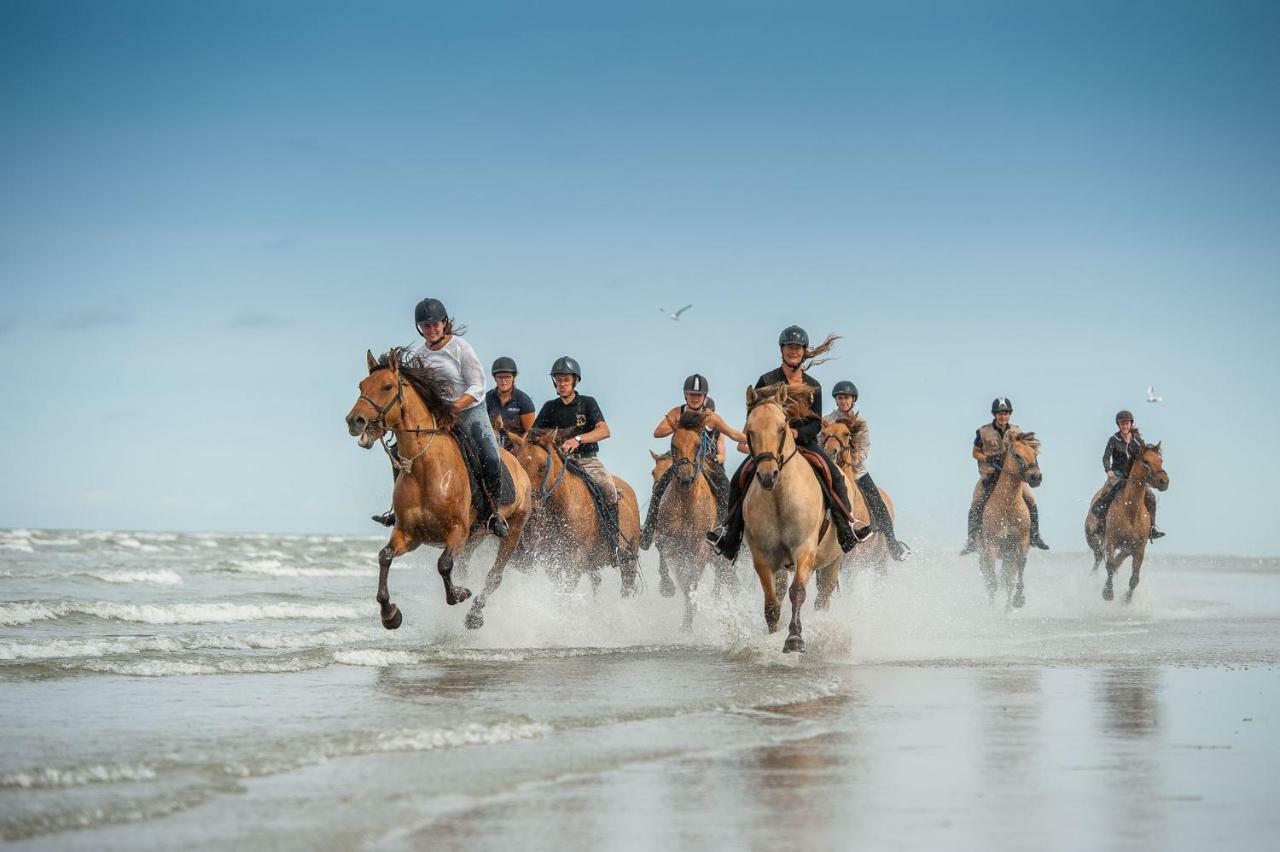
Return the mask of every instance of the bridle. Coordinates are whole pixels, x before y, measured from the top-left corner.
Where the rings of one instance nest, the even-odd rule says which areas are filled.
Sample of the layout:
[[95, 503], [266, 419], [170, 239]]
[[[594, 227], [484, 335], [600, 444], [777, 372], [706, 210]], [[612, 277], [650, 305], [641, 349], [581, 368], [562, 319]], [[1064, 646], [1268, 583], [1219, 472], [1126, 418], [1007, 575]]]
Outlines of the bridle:
[[670, 455], [672, 459], [672, 471], [676, 472], [684, 465], [692, 465], [694, 469], [692, 482], [696, 480], [703, 472], [706, 458], [711, 449], [713, 443], [709, 434], [703, 429], [699, 439], [698, 447], [692, 460], [686, 456], [678, 456], [676, 450], [673, 436], [670, 447]]
[[[546, 467], [541, 486], [531, 490], [533, 495], [545, 502], [559, 486], [563, 480], [567, 469], [567, 465], [558, 447], [551, 449], [535, 441], [534, 445], [543, 450], [547, 456]], [[553, 454], [560, 458], [561, 464], [559, 472], [553, 479], [552, 474], [553, 463], [552, 458]]]
[[794, 446], [792, 452], [784, 457], [785, 442], [789, 432], [789, 427], [786, 417], [786, 410], [781, 404], [772, 400], [769, 404], [775, 405], [783, 413], [784, 421], [779, 440], [777, 452], [768, 452], [756, 453], [749, 432], [746, 434], [748, 447], [751, 452], [751, 462], [758, 472], [759, 465], [769, 461], [776, 461], [780, 470], [799, 450], [798, 443]]
[[841, 460], [848, 456], [847, 465], [851, 468], [855, 467], [855, 460], [856, 454], [852, 446], [852, 440], [846, 443], [833, 433], [823, 431], [819, 436], [824, 445], [827, 441], [835, 441], [838, 446], [833, 459], [837, 465], [845, 464]]
[[[415, 428], [404, 425], [397, 429], [391, 429], [386, 422], [386, 416], [396, 404], [400, 404], [402, 419], [404, 415], [403, 378], [399, 372], [392, 370], [396, 380], [396, 393], [385, 406], [379, 406], [369, 397], [362, 393], [357, 400], [365, 402], [376, 412], [376, 417], [366, 423], [365, 432], [376, 426], [380, 432], [378, 440], [391, 462], [393, 466], [407, 474], [412, 470], [413, 462], [422, 457], [430, 448], [436, 436], [446, 431], [438, 428], [434, 415], [428, 410], [428, 415], [432, 420], [432, 428]], [[423, 449], [410, 458], [396, 457], [387, 443], [385, 434], [389, 431], [431, 435]]]
[[1017, 473], [1013, 475], [1017, 478], [1027, 482], [1026, 475], [1028, 471], [1038, 468], [1038, 460], [1027, 463], [1019, 456], [1012, 446], [1010, 446], [1008, 452], [1013, 456], [1019, 467]]

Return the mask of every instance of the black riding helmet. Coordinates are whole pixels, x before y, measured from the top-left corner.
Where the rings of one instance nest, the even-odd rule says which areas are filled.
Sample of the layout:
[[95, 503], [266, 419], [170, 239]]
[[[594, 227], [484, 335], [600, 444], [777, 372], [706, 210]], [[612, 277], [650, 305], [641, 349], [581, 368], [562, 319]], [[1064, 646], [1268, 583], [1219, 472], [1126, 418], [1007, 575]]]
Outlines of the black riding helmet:
[[1011, 401], [1007, 398], [997, 398], [992, 401], [991, 411], [993, 415], [999, 413], [1004, 412], [1013, 413], [1013, 408]]
[[683, 385], [683, 392], [689, 392], [707, 394], [709, 386], [706, 378], [700, 374], [693, 374], [686, 378]]
[[448, 313], [442, 302], [433, 298], [425, 298], [418, 303], [415, 308], [415, 325], [421, 325], [425, 323], [431, 323], [444, 321], [448, 319]]
[[857, 387], [851, 381], [843, 380], [836, 383], [832, 391], [833, 398], [840, 395], [849, 395], [857, 399], [859, 395]]
[[558, 374], [569, 374], [573, 375], [581, 382], [582, 376], [581, 369], [577, 361], [573, 358], [569, 356], [562, 356], [553, 363], [550, 373], [553, 377]]
[[1115, 421], [1117, 425], [1126, 420], [1132, 423], [1134, 422], [1134, 415], [1129, 410], [1120, 410], [1115, 417]]
[[491, 375], [495, 375], [501, 372], [506, 372], [510, 373], [514, 376], [518, 373], [516, 363], [511, 357], [503, 356], [496, 359], [493, 363], [491, 370]]
[[809, 346], [809, 338], [807, 332], [802, 328], [793, 324], [784, 329], [780, 334], [778, 341], [779, 348], [790, 344], [801, 345], [807, 349]]

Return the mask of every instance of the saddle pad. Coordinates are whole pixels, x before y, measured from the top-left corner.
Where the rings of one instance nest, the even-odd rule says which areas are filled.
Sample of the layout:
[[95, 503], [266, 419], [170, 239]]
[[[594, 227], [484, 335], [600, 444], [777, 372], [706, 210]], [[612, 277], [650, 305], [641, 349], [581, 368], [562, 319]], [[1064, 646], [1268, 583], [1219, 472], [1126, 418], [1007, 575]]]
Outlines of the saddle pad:
[[[852, 522], [856, 522], [849, 507], [845, 506], [835, 493], [831, 482], [830, 471], [822, 455], [817, 452], [798, 447], [798, 452], [812, 468], [821, 486], [828, 508], [834, 511], [839, 511]], [[751, 478], [754, 474], [755, 465], [749, 460], [741, 469], [739, 486], [744, 495]]]
[[[466, 464], [474, 505], [478, 512], [483, 510], [483, 496], [478, 475], [481, 468], [479, 452], [468, 438], [461, 432], [454, 430], [450, 434], [457, 442]], [[497, 499], [500, 506], [507, 506], [516, 499], [514, 482], [507, 464], [500, 464], [500, 487]]]

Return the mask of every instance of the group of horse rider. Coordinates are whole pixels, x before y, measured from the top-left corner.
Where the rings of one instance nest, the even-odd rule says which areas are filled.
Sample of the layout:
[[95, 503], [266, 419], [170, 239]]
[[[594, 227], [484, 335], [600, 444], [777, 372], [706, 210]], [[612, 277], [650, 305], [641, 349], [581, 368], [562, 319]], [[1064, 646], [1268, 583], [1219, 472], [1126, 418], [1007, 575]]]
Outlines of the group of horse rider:
[[[532, 429], [557, 429], [561, 449], [598, 487], [608, 505], [616, 506], [619, 497], [612, 478], [599, 458], [599, 443], [612, 435], [596, 399], [577, 392], [583, 375], [579, 363], [569, 355], [557, 358], [549, 371], [557, 394], [536, 412], [532, 399], [516, 386], [517, 363], [506, 355], [495, 360], [490, 371], [496, 386], [486, 392], [482, 363], [439, 299], [425, 298], [415, 306], [415, 326], [424, 343], [409, 356], [411, 365], [431, 371], [444, 387], [446, 400], [455, 409], [458, 434], [475, 449], [488, 529], [501, 538], [509, 533], [497, 503], [501, 482], [499, 436], [524, 436]], [[836, 407], [828, 421], [822, 417], [822, 385], [807, 371], [833, 339], [813, 349], [805, 329], [790, 325], [777, 338], [781, 365], [759, 376], [755, 389], [785, 384], [793, 396], [808, 402], [790, 413], [789, 427], [796, 445], [822, 459], [830, 478], [831, 518], [841, 549], [850, 552], [860, 539], [851, 525], [846, 477], [834, 458], [820, 450], [818, 440], [826, 423], [842, 421], [851, 432], [854, 482], [866, 502], [872, 530], [884, 536], [893, 559], [901, 560], [910, 555], [910, 548], [896, 537], [891, 513], [864, 464], [870, 441], [868, 423], [854, 408], [859, 397], [855, 384], [844, 379], [831, 390]], [[703, 436], [702, 471], [716, 497], [718, 526], [706, 535], [713, 548], [726, 559], [735, 559], [743, 537], [744, 470], [757, 458], [745, 435], [716, 413], [706, 377], [694, 373], [683, 382], [684, 403], [669, 410], [654, 429], [653, 438], [670, 437], [687, 413], [701, 414]], [[992, 402], [993, 420], [976, 429], [972, 452], [980, 470], [968, 517], [968, 541], [962, 555], [975, 551], [985, 506], [1001, 473], [1005, 434], [1012, 428], [1013, 403], [1006, 397]], [[1091, 510], [1102, 519], [1144, 445], [1130, 412], [1121, 410], [1116, 417], [1118, 431], [1109, 438], [1102, 461], [1109, 483]], [[652, 543], [658, 506], [670, 475], [656, 481], [641, 538], [642, 548]], [[1020, 488], [1031, 517], [1031, 544], [1048, 550], [1040, 534], [1038, 510], [1030, 487], [1024, 482]], [[725, 475], [725, 437], [733, 440], [747, 457], [730, 478]], [[1155, 497], [1148, 489], [1145, 501], [1153, 519], [1151, 539], [1165, 535], [1154, 528]], [[372, 516], [389, 527], [396, 523], [393, 512]]]

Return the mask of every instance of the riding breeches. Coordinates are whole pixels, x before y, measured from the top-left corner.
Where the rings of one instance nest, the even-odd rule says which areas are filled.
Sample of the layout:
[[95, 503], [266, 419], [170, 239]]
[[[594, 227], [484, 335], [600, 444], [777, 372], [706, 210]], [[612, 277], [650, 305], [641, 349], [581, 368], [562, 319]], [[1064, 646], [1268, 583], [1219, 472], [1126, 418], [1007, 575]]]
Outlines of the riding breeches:
[[611, 475], [597, 456], [590, 457], [575, 457], [574, 461], [582, 468], [601, 489], [607, 501], [611, 504], [617, 504], [619, 498], [616, 486]]
[[458, 425], [476, 449], [480, 457], [484, 487], [490, 492], [493, 499], [497, 501], [501, 480], [501, 461], [497, 441], [484, 405], [475, 405], [458, 413]]

